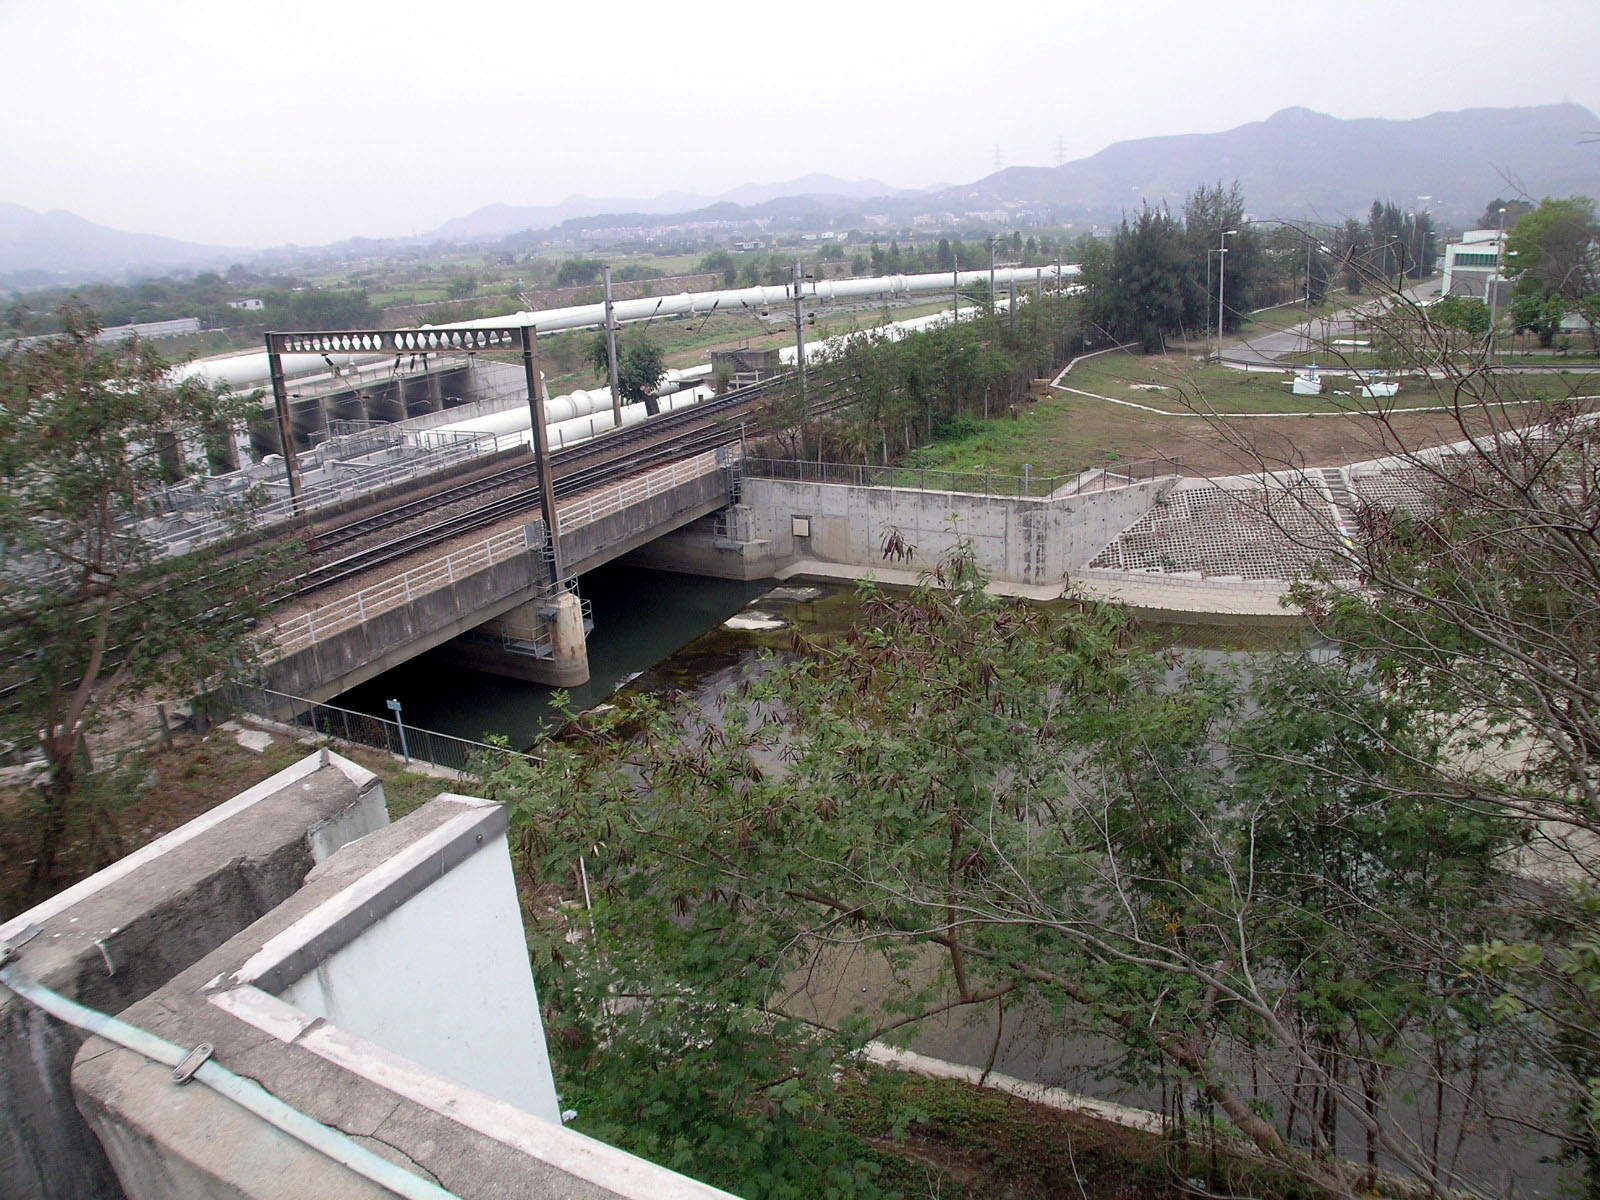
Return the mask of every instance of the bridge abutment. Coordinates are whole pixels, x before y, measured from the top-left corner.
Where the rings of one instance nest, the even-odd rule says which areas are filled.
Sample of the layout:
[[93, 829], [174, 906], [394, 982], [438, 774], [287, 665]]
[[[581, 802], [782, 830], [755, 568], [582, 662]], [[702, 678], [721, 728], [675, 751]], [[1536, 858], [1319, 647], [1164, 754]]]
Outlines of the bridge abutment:
[[780, 556], [763, 515], [749, 505], [733, 504], [682, 528], [663, 535], [626, 555], [623, 561], [632, 566], [743, 581], [771, 578], [793, 555]]

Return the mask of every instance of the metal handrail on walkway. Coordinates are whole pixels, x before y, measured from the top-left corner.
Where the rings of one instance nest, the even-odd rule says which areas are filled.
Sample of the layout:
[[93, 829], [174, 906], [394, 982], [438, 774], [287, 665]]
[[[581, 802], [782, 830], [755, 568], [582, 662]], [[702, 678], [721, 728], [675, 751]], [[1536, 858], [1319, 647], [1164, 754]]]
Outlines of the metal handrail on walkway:
[[281, 623], [276, 629], [274, 640], [280, 653], [291, 653], [351, 628], [371, 618], [397, 608], [423, 595], [482, 571], [499, 563], [528, 553], [525, 529], [520, 527], [473, 544]]

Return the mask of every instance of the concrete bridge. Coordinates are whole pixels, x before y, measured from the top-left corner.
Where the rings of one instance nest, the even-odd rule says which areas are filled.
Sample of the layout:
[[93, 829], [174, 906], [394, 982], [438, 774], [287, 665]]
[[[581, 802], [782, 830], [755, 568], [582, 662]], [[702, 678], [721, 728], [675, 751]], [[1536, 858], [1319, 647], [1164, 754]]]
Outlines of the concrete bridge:
[[[284, 612], [268, 636], [264, 683], [273, 690], [317, 700], [328, 699], [431, 649], [441, 648], [465, 666], [558, 686], [573, 686], [588, 680], [583, 606], [571, 587], [552, 586], [543, 526], [533, 500], [526, 520], [488, 534], [474, 535], [435, 557], [399, 573], [387, 572], [340, 598]], [[739, 484], [737, 445], [728, 445], [617, 481], [559, 504], [556, 510], [563, 578], [568, 580], [728, 506]]]

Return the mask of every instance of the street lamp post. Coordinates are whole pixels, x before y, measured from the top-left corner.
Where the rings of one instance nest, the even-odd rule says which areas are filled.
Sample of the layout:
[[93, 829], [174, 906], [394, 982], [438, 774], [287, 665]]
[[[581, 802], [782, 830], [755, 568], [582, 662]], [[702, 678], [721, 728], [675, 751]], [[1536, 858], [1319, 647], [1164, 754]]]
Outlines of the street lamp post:
[[1504, 254], [1504, 232], [1506, 208], [1501, 206], [1498, 210], [1499, 216], [1499, 225], [1496, 243], [1495, 265], [1486, 282], [1490, 311], [1490, 322], [1487, 340], [1487, 361], [1492, 362], [1494, 350], [1494, 341], [1497, 313], [1497, 280], [1500, 275]]
[[1228, 251], [1226, 244], [1226, 237], [1238, 234], [1238, 229], [1221, 231], [1220, 239], [1218, 268], [1219, 274], [1218, 293], [1217, 360], [1220, 364], [1222, 357], [1222, 341], [1225, 324], [1225, 256]]
[[1332, 253], [1331, 248], [1312, 239], [1308, 239], [1306, 245], [1306, 263], [1305, 308], [1306, 317], [1305, 326], [1305, 334], [1308, 351], [1311, 345], [1310, 312], [1311, 265], [1313, 250], [1326, 254]]

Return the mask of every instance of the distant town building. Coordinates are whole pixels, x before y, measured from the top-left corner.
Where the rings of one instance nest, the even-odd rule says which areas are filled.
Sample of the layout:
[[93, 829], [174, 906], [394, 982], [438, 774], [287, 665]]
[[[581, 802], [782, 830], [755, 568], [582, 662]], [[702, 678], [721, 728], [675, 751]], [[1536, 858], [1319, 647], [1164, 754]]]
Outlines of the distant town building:
[[1467, 296], [1488, 299], [1492, 285], [1496, 304], [1504, 304], [1508, 298], [1508, 282], [1501, 273], [1504, 232], [1495, 229], [1466, 230], [1461, 241], [1447, 245], [1445, 250], [1443, 294]]
[[261, 310], [264, 306], [263, 300], [259, 298], [244, 298], [244, 299], [226, 301], [228, 308], [235, 309], [253, 311]]

